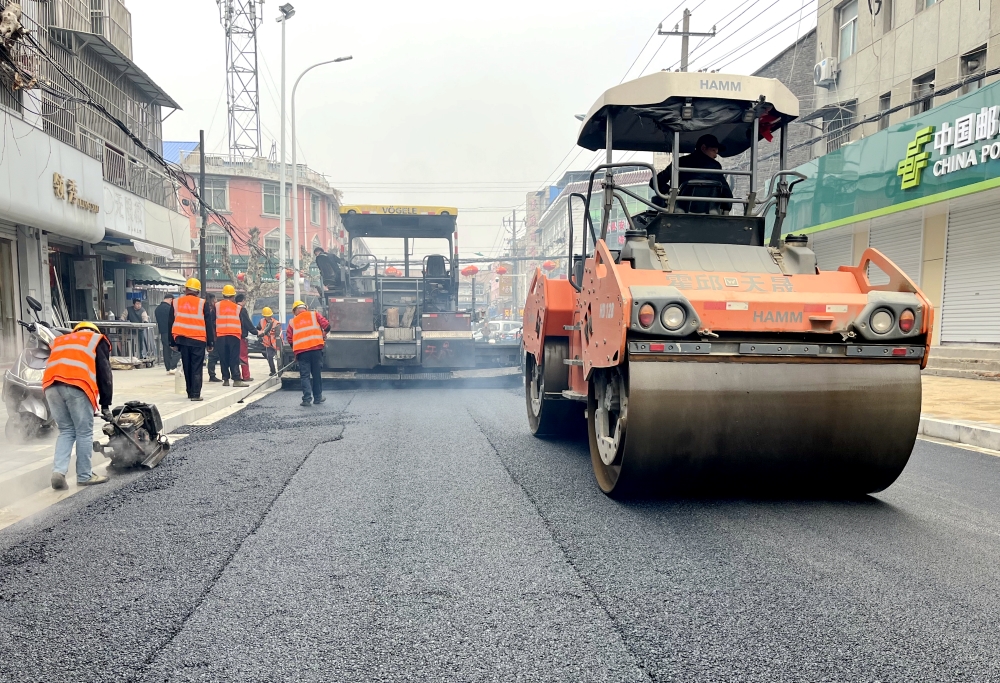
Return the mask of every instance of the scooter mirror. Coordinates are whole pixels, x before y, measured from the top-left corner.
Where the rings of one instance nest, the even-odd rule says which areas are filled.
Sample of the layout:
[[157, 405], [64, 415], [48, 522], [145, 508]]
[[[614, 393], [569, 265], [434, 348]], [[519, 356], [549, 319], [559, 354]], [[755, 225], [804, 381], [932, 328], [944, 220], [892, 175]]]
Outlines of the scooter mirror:
[[27, 296], [26, 300], [29, 306], [33, 311], [38, 312], [42, 311], [43, 307], [41, 303], [36, 299], [31, 296]]

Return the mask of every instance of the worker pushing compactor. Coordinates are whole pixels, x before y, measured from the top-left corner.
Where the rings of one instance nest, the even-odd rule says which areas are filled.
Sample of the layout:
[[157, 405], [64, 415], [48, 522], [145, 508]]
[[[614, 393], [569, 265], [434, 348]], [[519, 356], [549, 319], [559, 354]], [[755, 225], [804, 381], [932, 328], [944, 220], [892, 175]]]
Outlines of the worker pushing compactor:
[[[600, 488], [608, 494], [731, 487], [761, 492], [857, 494], [882, 490], [896, 479], [909, 459], [918, 429], [921, 397], [920, 368], [926, 363], [934, 316], [930, 302], [902, 270], [874, 248], [864, 251], [857, 266], [821, 272], [806, 237], [781, 234], [792, 186], [805, 177], [786, 169], [787, 125], [799, 115], [797, 98], [777, 80], [737, 75], [659, 72], [609, 89], [592, 107], [579, 130], [578, 144], [590, 150], [606, 149], [607, 161], [591, 173], [587, 191], [570, 196], [568, 280], [552, 280], [538, 270], [529, 288], [524, 317], [526, 407], [529, 427], [538, 436], [587, 426], [593, 470]], [[636, 194], [614, 179], [624, 165], [612, 163], [612, 150], [670, 153], [670, 176], [652, 184], [652, 199]], [[758, 139], [779, 136], [780, 171], [767, 183], [758, 183]], [[624, 244], [609, 245], [605, 240], [612, 212], [628, 221]], [[721, 169], [710, 156], [749, 153], [749, 169]], [[733, 198], [726, 175], [749, 180], [746, 196]], [[869, 268], [883, 272], [889, 284], [876, 285], [869, 277]], [[683, 153], [704, 155], [708, 161], [693, 164]], [[636, 202], [644, 205], [641, 214], [627, 210]], [[574, 211], [585, 223], [574, 225]]]

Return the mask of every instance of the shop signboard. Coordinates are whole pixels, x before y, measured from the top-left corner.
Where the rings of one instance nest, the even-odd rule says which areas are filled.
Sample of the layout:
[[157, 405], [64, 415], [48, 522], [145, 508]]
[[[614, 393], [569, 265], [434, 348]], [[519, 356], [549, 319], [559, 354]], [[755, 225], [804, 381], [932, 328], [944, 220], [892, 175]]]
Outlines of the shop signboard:
[[880, 216], [1000, 186], [1000, 83], [994, 83], [947, 103], [817, 158], [795, 169], [809, 178], [795, 187], [783, 232], [813, 232]]
[[0, 155], [0, 218], [7, 222], [38, 228], [57, 235], [92, 243], [101, 242], [105, 233], [100, 215], [103, 178], [102, 163], [13, 116], [6, 116], [2, 135], [4, 154]]
[[124, 236], [140, 240], [146, 240], [145, 209], [145, 199], [105, 181], [103, 191], [104, 203], [102, 208], [103, 224], [106, 230]]

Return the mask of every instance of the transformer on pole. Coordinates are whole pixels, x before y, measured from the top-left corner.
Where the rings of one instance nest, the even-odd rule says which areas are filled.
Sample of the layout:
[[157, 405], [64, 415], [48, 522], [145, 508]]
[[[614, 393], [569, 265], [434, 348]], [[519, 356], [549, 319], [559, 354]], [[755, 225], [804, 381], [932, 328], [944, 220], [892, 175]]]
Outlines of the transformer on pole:
[[227, 98], [229, 154], [233, 156], [251, 157], [260, 156], [261, 140], [258, 81], [257, 44], [256, 32], [261, 20], [262, 0], [216, 0], [220, 11], [220, 18], [226, 37]]

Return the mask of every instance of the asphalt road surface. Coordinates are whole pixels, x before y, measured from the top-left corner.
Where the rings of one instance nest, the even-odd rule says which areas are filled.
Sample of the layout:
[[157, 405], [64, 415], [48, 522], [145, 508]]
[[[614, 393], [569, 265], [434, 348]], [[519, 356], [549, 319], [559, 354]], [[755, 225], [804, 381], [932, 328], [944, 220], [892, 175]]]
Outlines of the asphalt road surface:
[[178, 443], [162, 467], [85, 491], [0, 533], [0, 680], [7, 681], [822, 681], [1000, 681], [1000, 458], [920, 441], [901, 479], [883, 494], [849, 502], [722, 500], [612, 501], [600, 493], [593, 480], [585, 441], [537, 441], [526, 432], [522, 389], [362, 388], [328, 392], [326, 405], [301, 409], [296, 392], [276, 393]]

